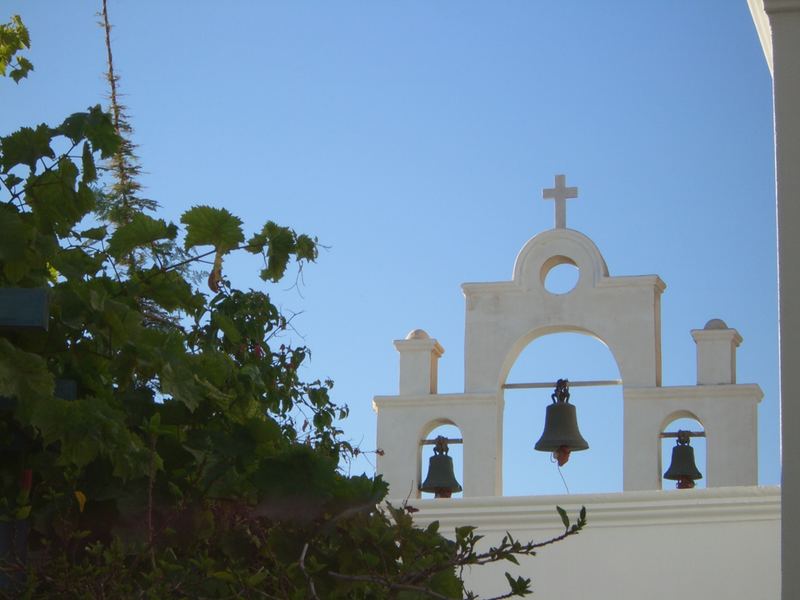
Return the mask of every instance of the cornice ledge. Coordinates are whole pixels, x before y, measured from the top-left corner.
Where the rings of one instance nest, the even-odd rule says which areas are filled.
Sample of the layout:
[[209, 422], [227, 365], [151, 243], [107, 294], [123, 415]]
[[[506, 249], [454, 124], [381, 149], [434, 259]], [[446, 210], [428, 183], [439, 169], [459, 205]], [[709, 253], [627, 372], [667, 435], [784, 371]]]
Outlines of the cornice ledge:
[[779, 487], [745, 487], [715, 488], [675, 491], [655, 491], [573, 495], [479, 498], [440, 500], [416, 500], [413, 505], [420, 510], [414, 517], [422, 525], [438, 519], [443, 527], [471, 524], [488, 531], [504, 531], [508, 529], [557, 529], [560, 523], [554, 506], [563, 506], [571, 515], [585, 505], [592, 527], [664, 526], [689, 523], [768, 521], [778, 522], [780, 518], [781, 497]]
[[765, 10], [767, 14], [772, 14], [776, 13], [800, 11], [800, 0], [763, 0], [764, 11]]
[[480, 404], [489, 405], [497, 403], [500, 399], [497, 393], [452, 393], [444, 394], [411, 395], [407, 396], [395, 395], [382, 395], [373, 397], [373, 410], [381, 409], [422, 407], [439, 406], [444, 406], [448, 404]]
[[655, 287], [660, 293], [666, 289], [666, 285], [662, 279], [657, 275], [640, 275], [636, 276], [611, 276], [600, 279], [597, 283], [597, 287], [604, 287], [608, 288], [621, 287]]
[[690, 330], [690, 334], [696, 342], [703, 340], [728, 341], [729, 340], [739, 347], [743, 339], [736, 329], [730, 328], [726, 329], [694, 329]]
[[633, 400], [642, 399], [676, 398], [719, 398], [732, 397], [761, 400], [764, 393], [758, 384], [700, 384], [702, 385], [646, 387], [625, 387], [623, 392], [624, 398]]
[[465, 296], [473, 294], [491, 294], [501, 292], [521, 292], [522, 288], [518, 282], [512, 281], [486, 282], [467, 282], [461, 284], [462, 292]]
[[432, 337], [428, 339], [404, 339], [394, 340], [393, 343], [395, 347], [398, 351], [415, 350], [425, 350], [433, 352], [439, 357], [444, 353], [444, 349], [438, 341]]

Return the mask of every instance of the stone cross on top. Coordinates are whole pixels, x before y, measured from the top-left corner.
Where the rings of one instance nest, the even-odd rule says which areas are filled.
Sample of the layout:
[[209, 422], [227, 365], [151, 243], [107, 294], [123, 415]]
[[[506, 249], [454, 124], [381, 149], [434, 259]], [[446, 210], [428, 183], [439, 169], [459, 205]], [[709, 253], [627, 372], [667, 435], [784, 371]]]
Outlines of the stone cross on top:
[[578, 187], [566, 187], [565, 182], [565, 175], [560, 174], [555, 176], [555, 188], [543, 188], [542, 195], [543, 199], [554, 199], [555, 203], [555, 229], [566, 229], [566, 200], [578, 197]]

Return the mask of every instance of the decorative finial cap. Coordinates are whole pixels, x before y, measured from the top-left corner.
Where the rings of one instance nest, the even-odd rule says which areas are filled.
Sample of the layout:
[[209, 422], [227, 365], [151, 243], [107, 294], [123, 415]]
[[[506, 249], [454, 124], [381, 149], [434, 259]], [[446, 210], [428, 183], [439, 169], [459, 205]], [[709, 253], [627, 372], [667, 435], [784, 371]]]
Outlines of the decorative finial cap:
[[405, 339], [410, 340], [414, 339], [421, 340], [430, 339], [430, 336], [422, 329], [414, 329], [408, 333]]

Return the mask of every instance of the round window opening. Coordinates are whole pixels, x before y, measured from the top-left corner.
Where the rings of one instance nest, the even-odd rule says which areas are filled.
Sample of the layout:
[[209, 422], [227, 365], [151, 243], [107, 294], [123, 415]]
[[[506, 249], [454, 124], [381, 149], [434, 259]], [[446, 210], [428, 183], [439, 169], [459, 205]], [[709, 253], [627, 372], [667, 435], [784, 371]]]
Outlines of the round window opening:
[[579, 281], [580, 271], [577, 266], [569, 262], [562, 262], [555, 265], [548, 270], [544, 279], [544, 286], [547, 291], [553, 294], [565, 294], [573, 290]]

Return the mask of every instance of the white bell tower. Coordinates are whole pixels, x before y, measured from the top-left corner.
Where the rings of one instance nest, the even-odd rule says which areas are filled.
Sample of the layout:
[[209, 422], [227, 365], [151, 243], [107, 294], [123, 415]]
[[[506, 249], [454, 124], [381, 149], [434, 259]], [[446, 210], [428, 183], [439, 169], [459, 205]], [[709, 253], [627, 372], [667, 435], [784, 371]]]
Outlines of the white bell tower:
[[[520, 352], [534, 339], [550, 333], [581, 332], [598, 338], [610, 348], [621, 374], [624, 404], [624, 491], [662, 489], [661, 433], [675, 418], [690, 417], [704, 425], [707, 447], [707, 486], [712, 487], [757, 485], [757, 406], [763, 395], [758, 384], [736, 384], [735, 352], [743, 338], [718, 318], [691, 332], [697, 346], [697, 385], [661, 386], [661, 296], [666, 286], [657, 275], [611, 276], [600, 251], [586, 235], [566, 228], [566, 200], [579, 196], [577, 187], [566, 187], [566, 177], [557, 174], [554, 188], [543, 190], [543, 198], [555, 200], [555, 228], [536, 235], [525, 244], [517, 256], [510, 281], [462, 284], [466, 300], [465, 381], [463, 393], [441, 394], [437, 388], [438, 361], [445, 350], [423, 330], [414, 330], [403, 340], [394, 341], [400, 356], [399, 395], [374, 397], [378, 421], [378, 472], [388, 481], [392, 498], [419, 497], [419, 484], [422, 479], [421, 444], [432, 430], [443, 424], [457, 425], [463, 438], [464, 497], [502, 495], [502, 462], [504, 383]], [[577, 285], [567, 293], [554, 294], [543, 285], [550, 270], [566, 262], [579, 270]]]

